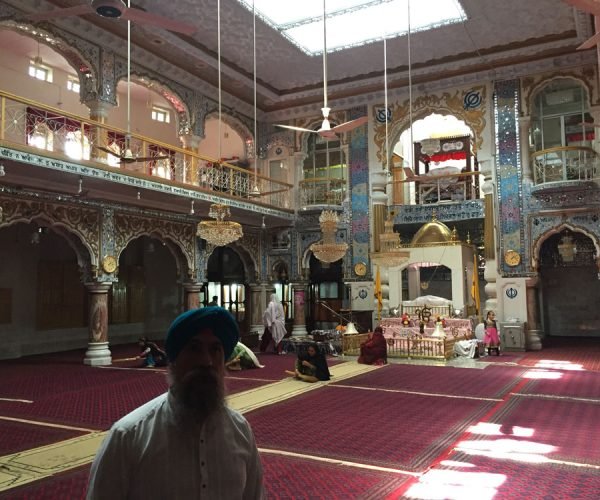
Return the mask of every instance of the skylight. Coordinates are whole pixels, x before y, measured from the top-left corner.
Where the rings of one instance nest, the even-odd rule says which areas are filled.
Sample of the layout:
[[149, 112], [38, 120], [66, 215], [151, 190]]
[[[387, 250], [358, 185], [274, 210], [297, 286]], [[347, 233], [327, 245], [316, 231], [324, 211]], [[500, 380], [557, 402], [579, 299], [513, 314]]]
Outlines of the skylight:
[[[408, 32], [407, 7], [408, 0], [327, 0], [327, 51], [332, 52], [367, 44], [379, 40], [401, 36]], [[295, 0], [291, 2], [279, 0], [254, 0], [256, 15], [279, 32], [308, 55], [320, 55], [323, 50], [323, 0]], [[426, 30], [449, 24], [460, 22], [466, 16], [459, 0], [413, 0], [410, 5], [411, 13], [411, 32]], [[252, 11], [252, 0], [237, 0], [242, 4]]]

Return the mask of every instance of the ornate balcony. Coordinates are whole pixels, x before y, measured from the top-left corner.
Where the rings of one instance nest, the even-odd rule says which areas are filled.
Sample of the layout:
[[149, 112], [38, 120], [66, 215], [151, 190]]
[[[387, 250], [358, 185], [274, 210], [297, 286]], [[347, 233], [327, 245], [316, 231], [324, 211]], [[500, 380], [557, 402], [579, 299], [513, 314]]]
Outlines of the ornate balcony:
[[575, 187], [600, 181], [600, 159], [592, 148], [578, 146], [567, 146], [545, 149], [532, 154], [532, 165], [534, 184], [531, 194], [543, 193]]

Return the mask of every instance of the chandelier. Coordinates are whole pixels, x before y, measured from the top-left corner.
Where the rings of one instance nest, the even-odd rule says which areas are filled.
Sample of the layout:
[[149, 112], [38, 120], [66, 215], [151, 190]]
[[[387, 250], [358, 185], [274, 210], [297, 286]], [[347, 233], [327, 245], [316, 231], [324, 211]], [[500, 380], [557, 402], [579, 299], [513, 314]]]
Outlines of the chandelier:
[[409, 260], [410, 253], [406, 251], [401, 251], [401, 242], [400, 235], [393, 231], [393, 219], [395, 212], [391, 211], [388, 217], [384, 223], [384, 232], [379, 236], [380, 242], [380, 251], [371, 254], [371, 258], [374, 263], [382, 267], [397, 267], [405, 263]]
[[346, 243], [336, 243], [335, 236], [339, 219], [337, 213], [331, 210], [325, 210], [320, 214], [319, 219], [322, 235], [322, 240], [311, 245], [310, 249], [317, 259], [326, 263], [331, 263], [340, 260], [346, 253], [348, 246]]
[[225, 246], [237, 240], [243, 236], [242, 226], [236, 222], [223, 220], [227, 217], [231, 217], [229, 206], [217, 203], [211, 205], [208, 215], [216, 220], [201, 221], [198, 225], [197, 235], [204, 239], [210, 244], [217, 246]]

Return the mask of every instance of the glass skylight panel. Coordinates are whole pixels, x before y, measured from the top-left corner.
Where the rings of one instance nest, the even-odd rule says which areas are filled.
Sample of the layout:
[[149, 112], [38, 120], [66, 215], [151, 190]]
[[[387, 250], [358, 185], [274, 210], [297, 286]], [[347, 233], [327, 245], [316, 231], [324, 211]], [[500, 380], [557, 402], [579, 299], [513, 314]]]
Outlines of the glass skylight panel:
[[[327, 0], [327, 51], [331, 52], [380, 40], [385, 36], [390, 38], [406, 34], [408, 30], [407, 13], [407, 0]], [[322, 54], [323, 42], [322, 0], [306, 0], [302, 2], [286, 2], [274, 0], [255, 0], [257, 15], [309, 55]], [[411, 31], [421, 31], [460, 21], [467, 16], [457, 0], [412, 0], [411, 5]], [[238, 0], [248, 8], [252, 10], [252, 0]]]

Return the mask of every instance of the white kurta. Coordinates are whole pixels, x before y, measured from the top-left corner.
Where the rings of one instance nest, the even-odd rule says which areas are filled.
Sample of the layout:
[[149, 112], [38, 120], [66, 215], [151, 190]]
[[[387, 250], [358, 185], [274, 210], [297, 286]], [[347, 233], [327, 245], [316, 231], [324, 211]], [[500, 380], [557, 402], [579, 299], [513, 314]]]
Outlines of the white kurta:
[[281, 303], [273, 301], [270, 301], [263, 315], [263, 321], [265, 326], [268, 327], [276, 346], [283, 338], [287, 332], [285, 326], [285, 315], [283, 307]]
[[135, 410], [114, 424], [104, 441], [92, 465], [87, 499], [109, 500], [128, 499], [263, 499], [262, 468], [252, 431], [246, 419], [236, 411], [227, 408], [207, 420], [200, 430], [189, 431], [176, 425], [169, 395], [165, 393]]

